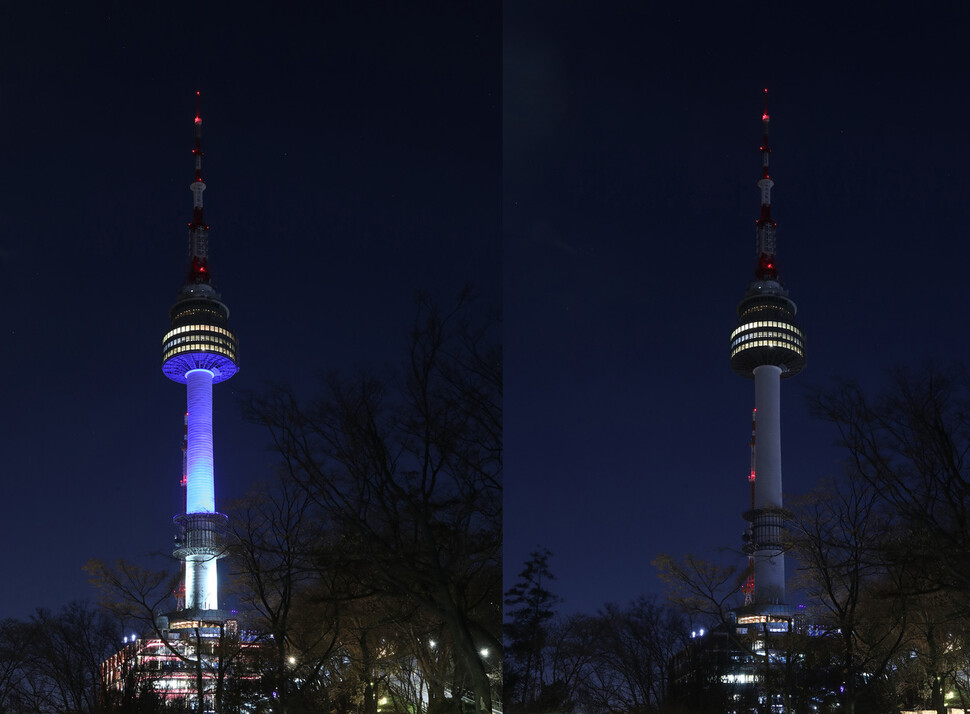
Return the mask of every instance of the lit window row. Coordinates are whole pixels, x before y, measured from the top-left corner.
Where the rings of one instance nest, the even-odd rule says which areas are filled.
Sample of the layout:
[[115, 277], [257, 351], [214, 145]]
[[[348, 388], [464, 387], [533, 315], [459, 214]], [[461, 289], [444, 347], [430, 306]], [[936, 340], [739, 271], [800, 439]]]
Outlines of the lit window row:
[[798, 330], [791, 322], [769, 321], [757, 321], [746, 323], [738, 327], [732, 332], [730, 336], [732, 340], [740, 333], [747, 330], [761, 328], [780, 328], [798, 332]]
[[770, 347], [787, 349], [795, 352], [800, 355], [804, 354], [800, 346], [793, 343], [774, 340], [756, 340], [739, 345], [731, 350], [731, 357], [745, 350], [761, 347]]
[[742, 335], [731, 342], [732, 349], [746, 342], [753, 340], [775, 339], [785, 341], [800, 349], [804, 346], [799, 332], [794, 332], [790, 333], [774, 331], [760, 331]]
[[204, 324], [196, 324], [175, 328], [166, 333], [163, 338], [163, 342], [174, 336], [191, 332], [198, 333], [217, 333], [232, 338], [233, 334], [228, 330], [224, 328], [216, 326]]
[[235, 348], [235, 340], [221, 337], [215, 337], [207, 335], [191, 335], [189, 336], [176, 338], [168, 341], [164, 344], [165, 351], [180, 345], [186, 344], [209, 345], [220, 345], [229, 348]]
[[748, 624], [763, 623], [767, 621], [767, 617], [764, 615], [747, 615], [745, 616], [740, 616], [736, 619], [738, 624]]
[[222, 355], [233, 360], [235, 359], [235, 350], [227, 349], [219, 346], [208, 344], [199, 344], [198, 343], [167, 350], [163, 355], [163, 362], [168, 360], [177, 355], [186, 353], [203, 352], [210, 352]]

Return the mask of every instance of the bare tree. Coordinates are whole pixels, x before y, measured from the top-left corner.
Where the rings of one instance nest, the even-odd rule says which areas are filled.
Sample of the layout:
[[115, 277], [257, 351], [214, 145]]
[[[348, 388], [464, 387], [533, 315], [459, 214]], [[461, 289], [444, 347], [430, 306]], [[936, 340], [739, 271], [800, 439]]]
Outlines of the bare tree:
[[481, 651], [501, 652], [500, 630], [501, 486], [501, 350], [496, 336], [497, 322], [492, 318], [476, 324], [470, 322], [471, 299], [464, 293], [453, 311], [443, 312], [426, 297], [419, 302], [418, 316], [410, 335], [403, 373], [394, 379], [362, 373], [350, 378], [330, 377], [326, 397], [304, 404], [289, 390], [279, 389], [264, 397], [250, 400], [250, 416], [268, 427], [290, 477], [299, 482], [344, 539], [340, 544], [345, 558], [357, 558], [364, 585], [389, 597], [403, 597], [422, 606], [450, 632], [456, 667], [467, 679], [477, 712], [490, 712], [494, 685]]
[[19, 706], [18, 702], [22, 697], [26, 684], [25, 679], [27, 675], [25, 669], [29, 655], [28, 648], [31, 641], [31, 634], [27, 625], [19, 620], [8, 618], [0, 622], [0, 712], [15, 711]]
[[586, 642], [592, 654], [586, 669], [589, 675], [583, 678], [579, 693], [586, 711], [606, 713], [646, 713], [659, 711], [667, 691], [668, 666], [674, 655], [686, 645], [688, 632], [682, 616], [670, 608], [658, 605], [653, 601], [642, 596], [625, 607], [607, 603], [593, 619], [593, 637]]
[[668, 554], [660, 554], [652, 562], [667, 590], [667, 599], [681, 609], [692, 621], [708, 627], [713, 627], [728, 622], [730, 612], [740, 605], [741, 586], [747, 573], [734, 565], [721, 565], [688, 553], [680, 562]]
[[846, 449], [848, 475], [869, 485], [886, 525], [881, 554], [894, 574], [890, 596], [896, 608], [905, 607], [908, 626], [905, 661], [898, 662], [896, 679], [901, 698], [943, 712], [948, 681], [955, 691], [966, 666], [966, 646], [970, 610], [967, 597], [970, 593], [970, 517], [966, 508], [970, 498], [970, 474], [966, 458], [970, 444], [970, 385], [963, 370], [926, 367], [919, 370], [896, 369], [883, 392], [871, 396], [855, 381], [815, 394], [815, 412], [837, 426], [840, 444]]
[[895, 559], [907, 558], [920, 564], [923, 588], [952, 588], [970, 593], [970, 519], [970, 485], [966, 460], [970, 442], [970, 387], [961, 373], [949, 374], [930, 368], [918, 373], [896, 369], [889, 390], [876, 397], [868, 397], [858, 383], [851, 382], [829, 391], [819, 392], [815, 398], [815, 412], [838, 427], [840, 444], [846, 448], [850, 472], [873, 485], [879, 498], [891, 508], [904, 532], [896, 546]]
[[274, 711], [288, 712], [291, 692], [298, 678], [304, 689], [314, 686], [306, 678], [323, 669], [322, 665], [332, 657], [337, 640], [337, 603], [329, 600], [330, 589], [323, 587], [319, 572], [313, 568], [313, 552], [320, 547], [321, 529], [311, 510], [312, 500], [303, 488], [286, 478], [279, 478], [231, 506], [228, 530], [233, 591], [239, 599], [249, 622], [262, 639], [262, 673], [276, 695], [271, 703]]
[[818, 635], [828, 647], [836, 679], [829, 687], [838, 695], [842, 709], [851, 714], [859, 702], [881, 694], [879, 685], [905, 642], [907, 634], [907, 604], [898, 587], [902, 572], [885, 558], [886, 544], [892, 541], [893, 528], [879, 507], [878, 496], [871, 483], [851, 475], [839, 481], [825, 483], [809, 496], [789, 502], [793, 515], [788, 528], [791, 549], [799, 567], [795, 584], [802, 589], [812, 605], [810, 619], [819, 630]]
[[100, 666], [105, 657], [112, 652], [119, 637], [118, 623], [99, 610], [81, 602], [73, 602], [56, 611], [40, 607], [27, 621], [9, 619], [0, 623], [0, 712], [12, 714], [35, 712], [46, 714], [97, 714], [105, 710], [106, 700]]

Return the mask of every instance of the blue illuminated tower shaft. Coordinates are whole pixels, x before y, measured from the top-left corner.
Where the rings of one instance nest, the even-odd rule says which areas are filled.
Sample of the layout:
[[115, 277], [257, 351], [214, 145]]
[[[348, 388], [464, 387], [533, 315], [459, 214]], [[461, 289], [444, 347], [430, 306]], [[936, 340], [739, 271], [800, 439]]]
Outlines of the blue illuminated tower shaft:
[[194, 369], [186, 373], [187, 395], [186, 513], [211, 513], [215, 511], [212, 407], [212, 396], [213, 372], [205, 369]]
[[171, 328], [163, 337], [163, 372], [169, 379], [186, 385], [187, 401], [186, 424], [186, 511], [174, 519], [181, 529], [174, 555], [184, 561], [184, 614], [187, 619], [214, 621], [225, 619], [218, 609], [218, 587], [217, 562], [224, 554], [223, 536], [227, 517], [215, 511], [212, 401], [213, 385], [232, 377], [237, 370], [237, 339], [228, 328], [229, 311], [209, 283], [208, 250], [208, 226], [204, 223], [202, 196], [205, 186], [201, 177], [201, 119], [196, 115], [195, 178], [190, 187], [193, 194], [193, 222], [189, 225], [190, 247], [190, 267], [186, 282], [170, 312]]
[[[193, 369], [186, 374], [187, 386], [187, 459], [186, 514], [215, 514], [212, 421], [212, 391], [213, 373], [205, 369]], [[217, 553], [202, 552], [186, 553], [185, 586], [187, 609], [218, 610], [218, 598]], [[196, 518], [193, 523], [195, 532], [206, 523], [204, 518]], [[219, 547], [214, 537], [212, 546]]]
[[805, 365], [805, 336], [795, 323], [796, 306], [779, 280], [775, 254], [775, 222], [771, 216], [771, 188], [775, 185], [769, 174], [768, 112], [763, 113], [762, 176], [758, 183], [762, 198], [761, 215], [757, 222], [757, 263], [755, 275], [737, 309], [738, 325], [731, 334], [730, 359], [732, 370], [739, 375], [754, 379], [757, 422], [757, 444], [754, 467], [754, 495], [752, 508], [743, 515], [750, 525], [746, 533], [744, 549], [754, 559], [754, 605], [784, 605], [786, 601], [783, 531], [786, 517], [782, 501], [782, 485], [780, 389], [781, 380], [798, 374]]

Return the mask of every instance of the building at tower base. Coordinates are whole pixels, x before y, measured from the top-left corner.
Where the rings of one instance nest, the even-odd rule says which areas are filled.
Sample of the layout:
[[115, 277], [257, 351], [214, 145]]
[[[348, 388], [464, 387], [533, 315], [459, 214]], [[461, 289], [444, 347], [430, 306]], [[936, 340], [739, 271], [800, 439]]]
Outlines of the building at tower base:
[[817, 711], [826, 693], [822, 690], [804, 686], [810, 676], [797, 645], [813, 634], [806, 618], [796, 611], [793, 615], [786, 606], [784, 613], [743, 616], [737, 611], [728, 614], [728, 620], [709, 631], [699, 630], [694, 632], [688, 645], [676, 654], [670, 663], [668, 685], [664, 705], [672, 711], [719, 714], [783, 714], [787, 712]]
[[[270, 698], [261, 688], [261, 678], [258, 665], [260, 644], [258, 638], [251, 633], [240, 632], [236, 620], [229, 617], [219, 627], [171, 630], [162, 627], [150, 635], [125, 637], [122, 649], [101, 664], [101, 674], [107, 703], [119, 705], [139, 703], [142, 707], [153, 701], [170, 707], [181, 705], [188, 709], [203, 712], [214, 712], [216, 699], [225, 702], [231, 700], [253, 706]], [[158, 624], [166, 624], [162, 618]]]

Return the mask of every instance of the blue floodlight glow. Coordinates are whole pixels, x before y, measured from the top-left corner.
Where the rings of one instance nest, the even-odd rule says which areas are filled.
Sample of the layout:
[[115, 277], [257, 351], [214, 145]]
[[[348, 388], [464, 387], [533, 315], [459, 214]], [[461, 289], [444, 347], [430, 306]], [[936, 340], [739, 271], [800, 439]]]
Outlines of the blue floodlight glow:
[[186, 374], [187, 392], [186, 504], [186, 513], [215, 513], [213, 451], [212, 406], [212, 394], [213, 372], [203, 369], [193, 369]]

